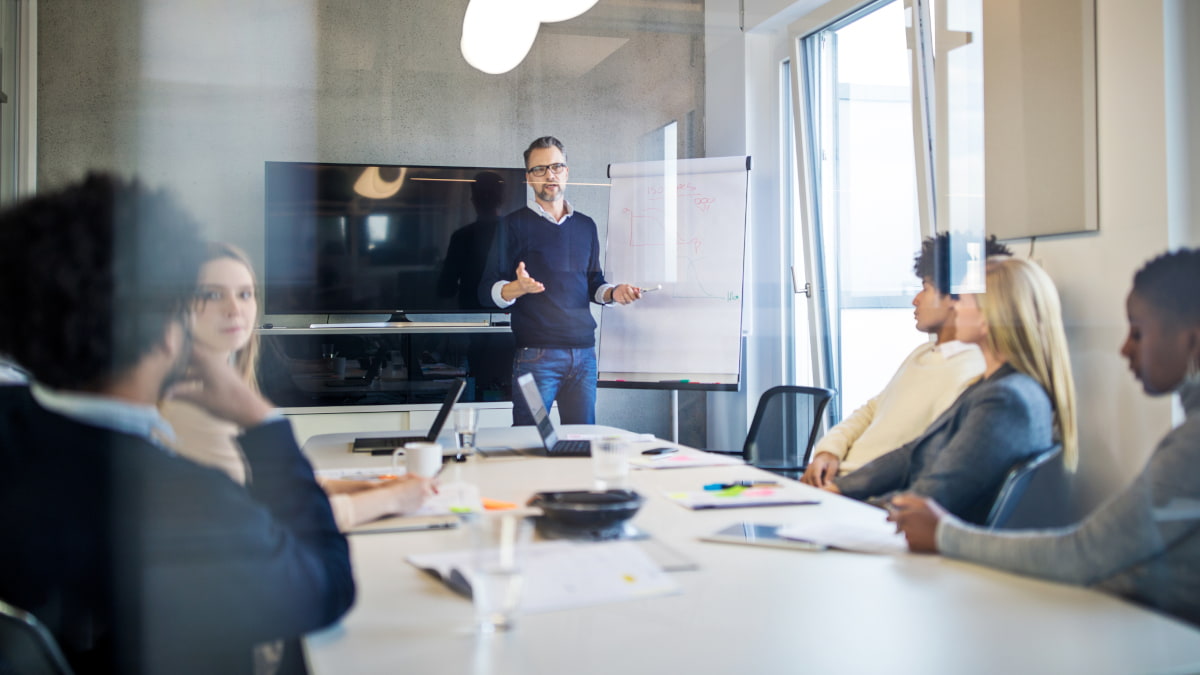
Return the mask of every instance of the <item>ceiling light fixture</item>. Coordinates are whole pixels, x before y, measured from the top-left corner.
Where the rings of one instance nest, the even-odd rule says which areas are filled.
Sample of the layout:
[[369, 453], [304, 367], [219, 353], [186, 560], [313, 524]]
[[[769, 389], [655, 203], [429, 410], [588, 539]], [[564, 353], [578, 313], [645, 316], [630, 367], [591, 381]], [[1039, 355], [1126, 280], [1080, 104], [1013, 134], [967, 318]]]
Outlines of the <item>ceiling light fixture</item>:
[[553, 0], [544, 4], [528, 0], [470, 0], [464, 18], [460, 47], [464, 58], [473, 67], [487, 74], [501, 74], [511, 70], [521, 63], [532, 47], [541, 24], [567, 20], [581, 15], [592, 8], [599, 0]]

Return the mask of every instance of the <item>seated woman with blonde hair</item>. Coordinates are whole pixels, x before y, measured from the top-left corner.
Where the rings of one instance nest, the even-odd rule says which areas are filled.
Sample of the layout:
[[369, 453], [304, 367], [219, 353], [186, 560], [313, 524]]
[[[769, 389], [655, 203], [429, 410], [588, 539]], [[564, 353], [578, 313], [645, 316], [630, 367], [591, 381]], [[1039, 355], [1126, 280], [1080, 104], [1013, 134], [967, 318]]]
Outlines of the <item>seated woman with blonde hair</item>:
[[[243, 252], [229, 244], [211, 243], [198, 282], [197, 300], [193, 313], [192, 335], [196, 348], [210, 350], [229, 359], [249, 384], [257, 390], [255, 374], [258, 350], [258, 336], [254, 331], [259, 319], [255, 277], [251, 264]], [[176, 439], [173, 445], [179, 454], [200, 463], [222, 470], [238, 483], [245, 484], [254, 477], [247, 475], [245, 460], [235, 438], [240, 432], [234, 425], [215, 418], [190, 403], [181, 400], [167, 399], [160, 404], [161, 413], [175, 431]], [[380, 482], [318, 480], [329, 496], [335, 520], [342, 531], [383, 516], [415, 511], [435, 490], [433, 482], [421, 477], [403, 476], [398, 479]]]
[[986, 294], [964, 294], [954, 302], [956, 336], [959, 340], [979, 346], [986, 366], [982, 377], [970, 387], [916, 439], [835, 480], [827, 489], [855, 498], [885, 503], [896, 493], [911, 492], [935, 499], [966, 522], [982, 523], [988, 515], [1007, 473], [1014, 465], [1061, 443], [1066, 467], [1073, 470], [1077, 461], [1074, 388], [1057, 290], [1049, 277], [1039, 266], [1019, 258], [997, 257], [986, 262]]
[[912, 551], [931, 552], [1059, 582], [1091, 586], [1126, 597], [1200, 626], [1200, 477], [1200, 342], [1200, 250], [1185, 249], [1150, 260], [1135, 276], [1127, 301], [1128, 335], [1120, 350], [1148, 396], [1179, 395], [1187, 418], [1159, 442], [1138, 478], [1081, 522], [1065, 528], [1024, 531], [991, 531], [967, 525], [949, 514], [935, 501], [915, 495], [898, 495], [894, 500], [895, 510], [890, 517], [905, 534]]

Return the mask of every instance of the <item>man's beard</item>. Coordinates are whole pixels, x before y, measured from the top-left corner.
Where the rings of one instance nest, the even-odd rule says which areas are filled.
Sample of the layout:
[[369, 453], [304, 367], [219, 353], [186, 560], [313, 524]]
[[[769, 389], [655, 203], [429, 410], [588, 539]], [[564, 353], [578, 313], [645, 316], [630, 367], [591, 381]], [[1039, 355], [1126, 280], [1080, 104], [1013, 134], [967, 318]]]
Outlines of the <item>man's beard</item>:
[[546, 190], [546, 186], [544, 185], [541, 190], [537, 192], [537, 197], [544, 202], [551, 202], [563, 199], [564, 197], [564, 191], [562, 186], [555, 185], [558, 189], [553, 192]]
[[186, 379], [187, 372], [190, 364], [193, 346], [193, 337], [185, 325], [182, 345], [177, 360], [165, 377], [160, 387], [159, 399], [163, 399], [173, 386]]

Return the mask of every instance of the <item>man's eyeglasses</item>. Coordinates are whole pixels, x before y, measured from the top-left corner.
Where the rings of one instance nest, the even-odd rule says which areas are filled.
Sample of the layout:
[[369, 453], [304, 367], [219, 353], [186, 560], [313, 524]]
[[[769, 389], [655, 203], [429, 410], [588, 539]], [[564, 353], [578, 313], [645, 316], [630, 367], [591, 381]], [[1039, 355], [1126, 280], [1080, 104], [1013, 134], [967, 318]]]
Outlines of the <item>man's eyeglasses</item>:
[[563, 163], [556, 163], [548, 165], [541, 165], [528, 168], [527, 173], [537, 177], [544, 177], [549, 172], [559, 175], [563, 174], [567, 169], [567, 165]]

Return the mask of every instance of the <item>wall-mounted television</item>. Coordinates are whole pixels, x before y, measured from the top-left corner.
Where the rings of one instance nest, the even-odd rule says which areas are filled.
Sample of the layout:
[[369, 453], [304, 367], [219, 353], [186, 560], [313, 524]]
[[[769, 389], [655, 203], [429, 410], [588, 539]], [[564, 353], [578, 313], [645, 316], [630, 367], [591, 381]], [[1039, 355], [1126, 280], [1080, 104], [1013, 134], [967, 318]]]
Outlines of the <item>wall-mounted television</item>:
[[496, 310], [482, 306], [477, 300], [477, 284], [500, 217], [526, 204], [525, 174], [522, 168], [452, 167], [398, 165], [267, 162], [265, 168], [265, 309], [268, 314], [392, 314], [397, 320], [407, 313], [482, 313]]

